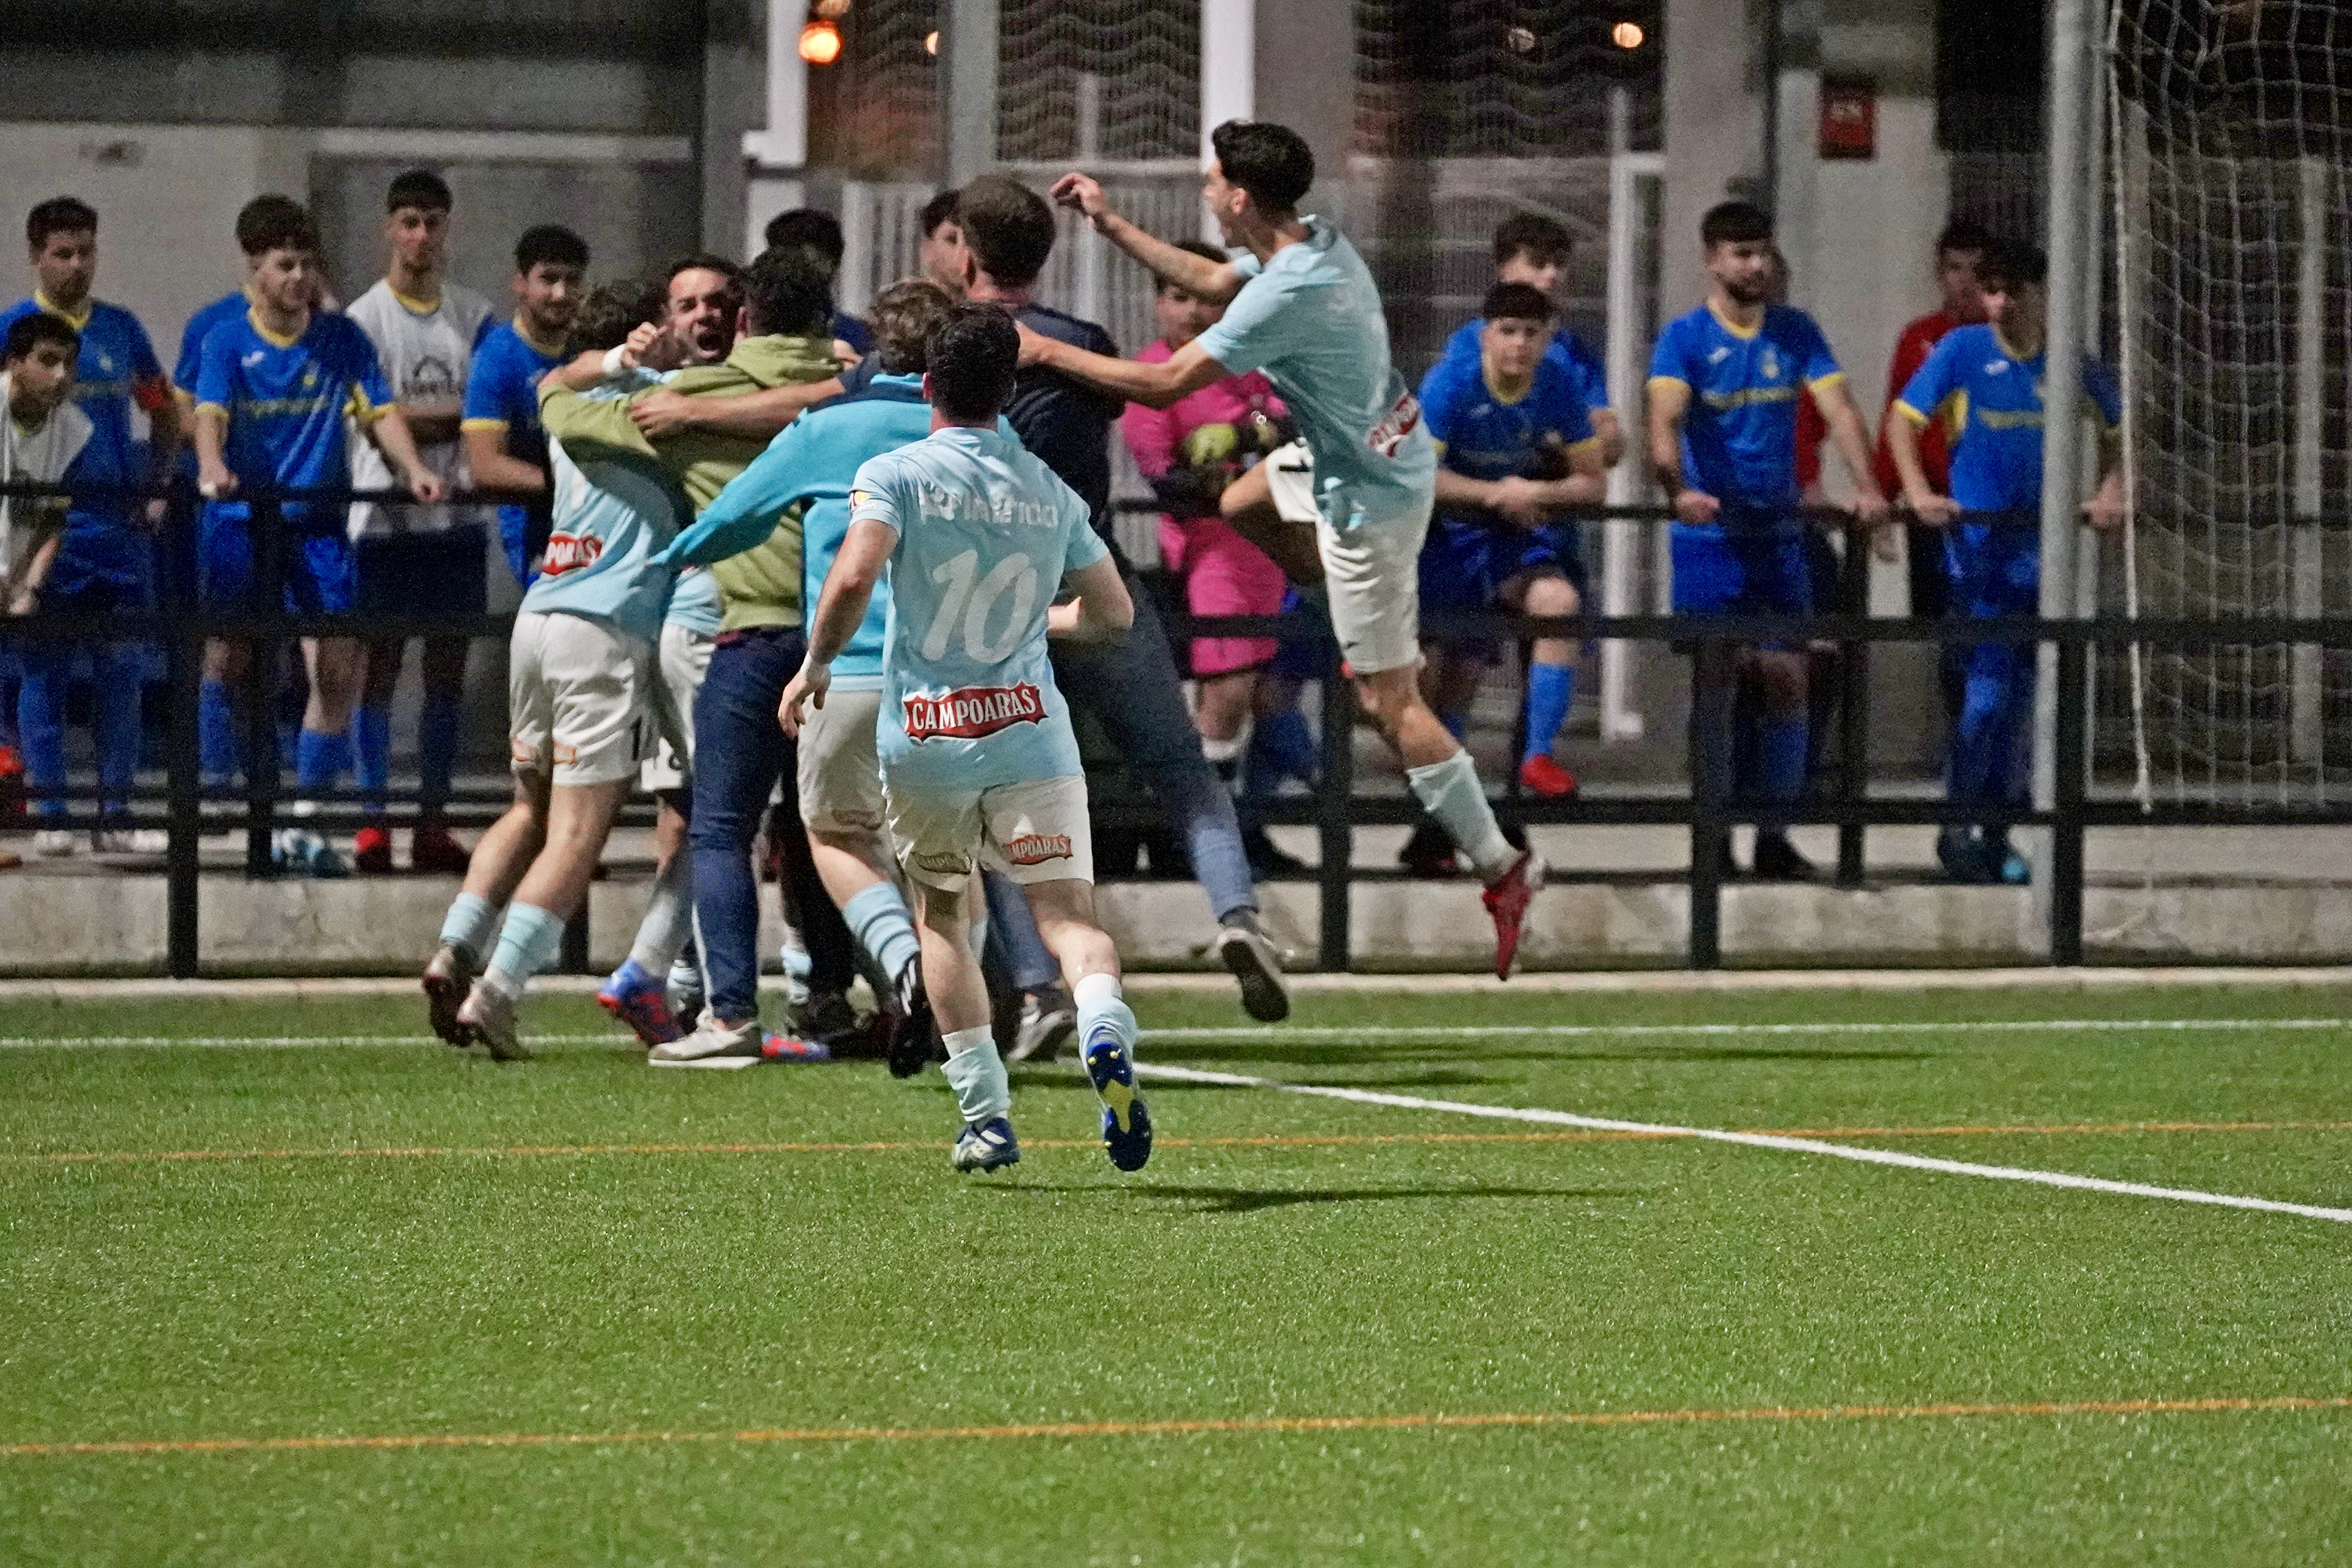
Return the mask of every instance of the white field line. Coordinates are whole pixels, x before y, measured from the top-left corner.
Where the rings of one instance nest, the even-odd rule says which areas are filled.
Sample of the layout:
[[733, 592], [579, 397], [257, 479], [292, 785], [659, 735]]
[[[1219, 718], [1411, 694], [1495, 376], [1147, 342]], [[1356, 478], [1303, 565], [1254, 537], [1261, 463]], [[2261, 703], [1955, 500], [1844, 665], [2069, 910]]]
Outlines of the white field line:
[[1139, 1063], [1138, 1073], [1168, 1080], [1256, 1089], [1402, 1109], [1450, 1112], [1490, 1119], [1568, 1126], [1582, 1129], [1688, 1138], [1939, 1173], [2249, 1210], [2280, 1213], [2352, 1225], [2352, 1210], [2103, 1179], [2062, 1173], [1961, 1162], [1804, 1138], [1593, 1117], [1538, 1108], [1520, 1108], [1445, 1100], [1328, 1086], [1307, 1085], [1249, 1076]]
[[[2210, 1019], [1923, 1020], [1753, 1024], [1495, 1026], [1229, 1026], [1145, 1030], [1141, 1038], [1147, 1046], [1253, 1040], [1329, 1043], [1386, 1040], [1402, 1043], [1519, 1037], [1574, 1039], [2035, 1033], [2352, 1032], [2352, 1018]], [[220, 1047], [285, 1048], [438, 1044], [428, 1035], [318, 1035], [314, 1036], [35, 1036], [0, 1037], [0, 1049]], [[605, 1034], [526, 1035], [530, 1045], [629, 1045], [631, 1037], [617, 1030]]]

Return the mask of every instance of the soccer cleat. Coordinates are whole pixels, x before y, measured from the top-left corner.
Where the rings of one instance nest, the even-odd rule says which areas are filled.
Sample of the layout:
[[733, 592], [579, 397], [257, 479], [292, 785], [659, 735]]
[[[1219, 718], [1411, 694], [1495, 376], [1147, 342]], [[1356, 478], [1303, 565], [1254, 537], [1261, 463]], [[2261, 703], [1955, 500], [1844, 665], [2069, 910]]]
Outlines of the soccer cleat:
[[678, 1039], [688, 1032], [670, 1007], [665, 982], [645, 974], [632, 961], [625, 961], [596, 993], [595, 1003], [631, 1029], [641, 1042], [649, 1047]]
[[1097, 1026], [1085, 1050], [1085, 1063], [1089, 1079], [1103, 1102], [1103, 1143], [1113, 1165], [1124, 1173], [1139, 1170], [1148, 1162], [1152, 1147], [1152, 1126], [1146, 1103], [1135, 1090], [1133, 1064], [1127, 1046], [1109, 1026]]
[[470, 853], [458, 843], [446, 827], [436, 825], [418, 826], [412, 835], [411, 870], [419, 873], [466, 876], [470, 865]]
[[1496, 973], [1499, 981], [1507, 979], [1515, 963], [1526, 914], [1549, 869], [1545, 862], [1530, 851], [1522, 852], [1504, 875], [1486, 888], [1481, 898], [1495, 924], [1496, 935]]
[[1547, 752], [1535, 755], [1524, 761], [1518, 771], [1519, 784], [1528, 793], [1547, 799], [1571, 800], [1580, 793], [1580, 784], [1576, 777]]
[[105, 825], [92, 831], [92, 847], [95, 853], [104, 855], [140, 856], [159, 856], [169, 852], [169, 837], [164, 831], [152, 828], [137, 828], [118, 825]]
[[793, 1009], [793, 1033], [802, 1039], [822, 1043], [835, 1052], [861, 1038], [864, 1032], [863, 1019], [846, 994], [839, 991], [811, 991], [804, 1002]]
[[1244, 1011], [1255, 1020], [1269, 1024], [1285, 1019], [1291, 1008], [1283, 976], [1281, 954], [1252, 912], [1244, 912], [1222, 926], [1215, 942], [1216, 955], [1238, 981]]
[[1424, 816], [1418, 821], [1399, 855], [1399, 866], [1412, 877], [1426, 879], [1450, 878], [1458, 874], [1459, 868], [1455, 847], [1445, 829], [1433, 819]]
[[2004, 854], [1995, 870], [1997, 879], [2000, 884], [2010, 886], [2029, 886], [2032, 879], [2032, 866], [2021, 854], [2012, 849]]
[[79, 847], [77, 835], [67, 829], [42, 829], [34, 835], [33, 850], [37, 857], [46, 858], [64, 858], [72, 857]]
[[464, 1049], [476, 1042], [469, 1027], [459, 1022], [461, 1009], [477, 977], [476, 963], [462, 948], [446, 942], [441, 943], [424, 971], [422, 985], [427, 999], [430, 1022], [435, 1034], [453, 1048]]
[[934, 1048], [939, 1043], [936, 1023], [918, 961], [905, 965], [893, 985], [897, 1016], [893, 1024], [887, 1057], [888, 1069], [894, 1078], [906, 1079], [919, 1075], [932, 1058]]
[[1059, 986], [1049, 986], [1024, 993], [1014, 1040], [1004, 1055], [1005, 1061], [1053, 1061], [1076, 1029], [1077, 1015]]
[[1019, 1163], [1021, 1156], [1015, 1133], [1008, 1117], [1000, 1114], [984, 1121], [965, 1124], [958, 1137], [950, 1159], [955, 1168], [967, 1173], [990, 1172]]
[[734, 1026], [724, 1025], [706, 1015], [696, 1030], [685, 1037], [654, 1046], [648, 1053], [649, 1059], [664, 1061], [686, 1061], [722, 1056], [760, 1056], [766, 1037], [757, 1018]]
[[306, 828], [287, 828], [278, 831], [273, 848], [273, 861], [278, 869], [291, 874], [322, 879], [338, 879], [349, 876], [352, 868], [348, 861], [321, 836]]
[[504, 1061], [531, 1059], [531, 1053], [520, 1042], [514, 1004], [504, 992], [485, 980], [476, 980], [457, 1015], [457, 1023], [467, 1030], [470, 1041], [483, 1047], [494, 1060]]
[[1793, 881], [1802, 882], [1815, 880], [1816, 869], [1794, 847], [1782, 833], [1759, 832], [1751, 858], [1751, 876], [1759, 880]]
[[389, 874], [394, 870], [390, 830], [383, 826], [370, 825], [361, 828], [354, 837], [352, 858], [353, 868], [357, 873], [370, 876]]
[[833, 1052], [822, 1042], [780, 1034], [768, 1034], [763, 1037], [759, 1054], [764, 1063], [824, 1063], [833, 1060]]

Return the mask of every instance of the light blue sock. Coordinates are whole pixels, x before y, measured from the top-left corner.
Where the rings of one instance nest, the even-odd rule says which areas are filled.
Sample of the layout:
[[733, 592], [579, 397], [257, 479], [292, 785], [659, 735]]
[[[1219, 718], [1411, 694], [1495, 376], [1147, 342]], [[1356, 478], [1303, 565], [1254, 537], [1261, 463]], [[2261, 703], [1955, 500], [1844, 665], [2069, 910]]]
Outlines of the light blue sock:
[[438, 940], [461, 948], [474, 963], [478, 963], [497, 921], [497, 910], [488, 900], [476, 894], [461, 892], [449, 906]]
[[1783, 716], [1765, 713], [1759, 721], [1759, 752], [1764, 798], [1773, 801], [1794, 800], [1802, 794], [1807, 773], [1808, 726], [1803, 714]]
[[427, 692], [423, 696], [418, 726], [418, 755], [422, 805], [429, 813], [446, 805], [450, 795], [455, 764], [463, 744], [465, 731], [463, 701], [457, 694]]
[[295, 752], [298, 786], [305, 796], [333, 787], [337, 781], [351, 767], [352, 751], [349, 735], [341, 732], [330, 734], [305, 728], [298, 735]]
[[631, 946], [629, 958], [648, 977], [665, 974], [691, 937], [693, 911], [692, 853], [683, 847], [658, 873], [647, 906]]
[[982, 1121], [1010, 1111], [1010, 1088], [1005, 1068], [989, 1028], [983, 1026], [942, 1036], [949, 1057], [942, 1072], [957, 1095], [960, 1114], [967, 1124]]
[[864, 889], [851, 898], [841, 911], [852, 934], [894, 982], [907, 965], [919, 961], [920, 948], [906, 905], [897, 887], [886, 880]]
[[1457, 847], [1467, 856], [1483, 877], [1499, 877], [1518, 857], [1499, 829], [1468, 751], [1458, 751], [1443, 762], [1407, 769], [1408, 786], [1430, 815], [1449, 833]]
[[500, 931], [496, 952], [484, 977], [511, 996], [520, 994], [529, 978], [552, 965], [560, 953], [565, 921], [552, 912], [535, 906], [518, 903], [510, 906]]
[[1563, 664], [1537, 663], [1528, 668], [1525, 701], [1527, 723], [1527, 748], [1522, 763], [1550, 753], [1554, 738], [1565, 721], [1573, 700], [1574, 667]]
[[1108, 1027], [1127, 1051], [1131, 1061], [1139, 1029], [1134, 1015], [1122, 997], [1119, 978], [1108, 974], [1090, 974], [1081, 979], [1074, 989], [1078, 1033], [1082, 1052], [1099, 1028]]
[[351, 736], [355, 757], [355, 772], [367, 810], [373, 816], [383, 813], [389, 779], [392, 740], [390, 706], [362, 706], [354, 713]]

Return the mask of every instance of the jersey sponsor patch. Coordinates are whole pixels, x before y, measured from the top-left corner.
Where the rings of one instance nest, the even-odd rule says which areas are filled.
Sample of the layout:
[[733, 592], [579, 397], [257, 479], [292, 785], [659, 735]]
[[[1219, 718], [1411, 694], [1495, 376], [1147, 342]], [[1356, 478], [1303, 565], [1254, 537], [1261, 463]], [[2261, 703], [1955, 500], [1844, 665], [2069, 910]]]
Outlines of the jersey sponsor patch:
[[1366, 437], [1368, 446], [1384, 458], [1394, 458], [1406, 438], [1422, 420], [1422, 407], [1417, 396], [1408, 390]]
[[1005, 860], [1015, 866], [1034, 866], [1055, 859], [1070, 858], [1072, 852], [1072, 839], [1068, 834], [1032, 833], [1016, 837], [1002, 847]]
[[1039, 723], [1045, 714], [1040, 688], [1033, 683], [1024, 682], [1009, 687], [980, 687], [962, 689], [934, 698], [910, 693], [904, 698], [906, 736], [911, 742], [938, 738], [978, 739], [1022, 723]]
[[590, 566], [599, 559], [604, 548], [604, 542], [601, 537], [557, 532], [551, 534], [541, 570], [543, 574], [551, 577]]

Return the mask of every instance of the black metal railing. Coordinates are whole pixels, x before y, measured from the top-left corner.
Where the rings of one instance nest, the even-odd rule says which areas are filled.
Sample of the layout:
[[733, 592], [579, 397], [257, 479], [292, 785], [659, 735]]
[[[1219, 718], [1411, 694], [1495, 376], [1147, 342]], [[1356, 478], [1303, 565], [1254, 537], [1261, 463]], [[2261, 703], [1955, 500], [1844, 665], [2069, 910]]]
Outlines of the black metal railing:
[[[1733, 797], [1724, 747], [1692, 744], [1687, 756], [1689, 792], [1510, 800], [1510, 816], [1523, 826], [1659, 826], [1690, 833], [1688, 965], [1718, 967], [1728, 827], [1832, 825], [1839, 833], [1836, 880], [1850, 887], [1863, 880], [1864, 836], [1870, 826], [1962, 824], [2049, 828], [2049, 952], [2053, 964], [2080, 964], [2084, 952], [2084, 832], [2095, 827], [2352, 825], [2352, 801], [2268, 807], [2092, 796], [2088, 668], [2094, 648], [2201, 648], [2283, 644], [2352, 647], [2352, 618], [2126, 619], [1885, 619], [1864, 615], [1867, 553], [1850, 541], [1842, 568], [1839, 609], [1829, 615], [1705, 617], [1645, 615], [1538, 618], [1497, 613], [1430, 615], [1429, 632], [1513, 642], [1538, 636], [1666, 644], [1689, 655], [1694, 734], [1729, 724], [1738, 647], [1755, 642], [1834, 642], [1841, 649], [1836, 787], [1812, 798], [1774, 803]], [[156, 609], [90, 620], [47, 611], [0, 622], [0, 639], [152, 640], [166, 649], [165, 787], [133, 792], [139, 805], [161, 803], [167, 834], [167, 969], [177, 977], [202, 972], [197, 851], [208, 805], [242, 807], [248, 876], [271, 876], [270, 840], [284, 796], [277, 756], [274, 650], [299, 637], [505, 637], [511, 617], [471, 615], [291, 615], [283, 609], [286, 503], [408, 499], [403, 491], [245, 491], [257, 548], [253, 607], [231, 612], [198, 603], [193, 561], [196, 498], [184, 482], [170, 489]], [[2055, 795], [2048, 810], [1873, 796], [1868, 792], [1869, 650], [1885, 644], [1972, 645], [1989, 642], [2052, 645], [2056, 673]], [[1258, 821], [1316, 829], [1319, 847], [1318, 969], [1350, 967], [1349, 898], [1357, 827], [1414, 821], [1419, 807], [1410, 797], [1358, 793], [1351, 741], [1359, 716], [1327, 624], [1314, 610], [1269, 616], [1165, 617], [1170, 636], [1268, 637], [1319, 648], [1322, 780], [1309, 797], [1265, 802]], [[243, 790], [206, 792], [201, 782], [196, 715], [205, 641], [240, 638], [254, 646]], [[506, 807], [507, 792], [458, 789], [446, 816], [457, 826], [484, 826]], [[360, 791], [336, 789], [305, 825], [340, 832], [365, 824]], [[1664, 508], [1586, 508], [1581, 518], [1661, 521]], [[566, 968], [585, 966], [585, 914], [568, 932]], [[544, 498], [472, 491], [442, 504], [483, 505]], [[0, 485], [10, 498], [57, 497], [57, 487]], [[1158, 821], [1155, 812], [1106, 806], [1106, 820]], [[100, 791], [79, 784], [46, 795], [95, 803]], [[384, 797], [394, 805], [417, 805], [415, 791], [393, 789]], [[91, 816], [74, 812], [66, 821], [89, 826]], [[624, 820], [649, 821], [641, 804]]]

